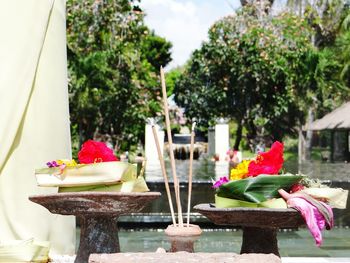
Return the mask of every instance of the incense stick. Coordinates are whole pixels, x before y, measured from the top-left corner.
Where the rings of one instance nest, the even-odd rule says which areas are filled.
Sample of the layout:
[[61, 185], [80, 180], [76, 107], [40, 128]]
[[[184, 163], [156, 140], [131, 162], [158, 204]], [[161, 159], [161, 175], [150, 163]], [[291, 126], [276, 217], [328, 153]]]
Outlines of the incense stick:
[[194, 146], [194, 140], [195, 134], [194, 130], [196, 123], [197, 122], [193, 122], [191, 131], [191, 135], [190, 154], [190, 158], [189, 169], [188, 188], [188, 198], [187, 217], [187, 227], [189, 227], [190, 217], [191, 198], [192, 186], [192, 178], [193, 168], [192, 170], [193, 164]]
[[176, 225], [175, 214], [174, 212], [172, 200], [170, 190], [167, 176], [165, 166], [164, 161], [160, 147], [158, 136], [154, 124], [152, 124], [152, 129], [154, 138], [156, 145], [157, 150], [160, 163], [163, 176], [166, 190], [168, 200], [172, 218], [173, 224], [175, 227]]
[[176, 202], [177, 206], [178, 218], [179, 227], [183, 227], [182, 206], [181, 208], [180, 194], [179, 183], [177, 178], [173, 148], [171, 131], [170, 126], [170, 122], [168, 106], [166, 89], [164, 73], [162, 66], [160, 69], [161, 81], [162, 90], [163, 96], [164, 112], [166, 123], [168, 141], [169, 147], [171, 166], [173, 178], [175, 193]]

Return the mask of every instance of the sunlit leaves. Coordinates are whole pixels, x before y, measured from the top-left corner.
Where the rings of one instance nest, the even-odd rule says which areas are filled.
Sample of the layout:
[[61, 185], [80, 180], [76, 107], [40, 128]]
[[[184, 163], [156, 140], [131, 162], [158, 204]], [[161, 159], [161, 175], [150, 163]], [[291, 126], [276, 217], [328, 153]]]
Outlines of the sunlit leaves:
[[[226, 17], [212, 26], [209, 31], [209, 41], [203, 44], [199, 50], [195, 51], [182, 78], [178, 82], [175, 89], [177, 102], [186, 108], [186, 114], [190, 117], [196, 117], [203, 120], [201, 124], [206, 125], [221, 116], [230, 117], [238, 123], [243, 124], [250, 137], [269, 134], [280, 140], [284, 134], [292, 132], [295, 125], [303, 116], [303, 110], [299, 100], [304, 99], [305, 93], [313, 81], [313, 71], [307, 68], [313, 63], [311, 54], [316, 52], [311, 43], [311, 34], [305, 21], [292, 14], [283, 13], [275, 17], [264, 16], [259, 18], [252, 15], [251, 9], [248, 7], [238, 11], [236, 15]], [[262, 124], [264, 125], [263, 134], [260, 133]]]
[[160, 89], [158, 78], [159, 64], [164, 66], [171, 60], [170, 53], [171, 44], [164, 39], [157, 36], [146, 27], [143, 22], [144, 15], [140, 9], [132, 5], [135, 1], [121, 0], [67, 0], [67, 32], [69, 75], [70, 109], [72, 126], [79, 130], [72, 133], [79, 135], [80, 141], [84, 141], [98, 134], [108, 134], [119, 146], [127, 148], [131, 145], [136, 144], [143, 136], [145, 119], [154, 115], [161, 109], [158, 97]]

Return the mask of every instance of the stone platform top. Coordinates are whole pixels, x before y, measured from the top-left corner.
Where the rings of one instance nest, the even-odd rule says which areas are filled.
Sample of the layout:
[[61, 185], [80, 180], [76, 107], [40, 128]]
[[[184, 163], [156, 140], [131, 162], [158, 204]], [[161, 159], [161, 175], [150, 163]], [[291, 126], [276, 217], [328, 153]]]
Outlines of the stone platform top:
[[173, 263], [219, 263], [282, 263], [281, 259], [275, 255], [271, 254], [244, 254], [240, 255], [233, 253], [197, 253], [179, 252], [174, 253], [126, 253], [104, 254], [91, 254], [89, 259], [89, 263], [135, 263], [139, 262], [146, 263], [158, 263], [162, 262]]
[[277, 208], [254, 208], [246, 207], [224, 208], [217, 208], [208, 204], [199, 204], [194, 206], [194, 210], [200, 213], [205, 216], [214, 223], [218, 225], [228, 225], [248, 227], [273, 228], [295, 228], [301, 226], [305, 224], [305, 222], [301, 215], [297, 210], [290, 208], [285, 209]]

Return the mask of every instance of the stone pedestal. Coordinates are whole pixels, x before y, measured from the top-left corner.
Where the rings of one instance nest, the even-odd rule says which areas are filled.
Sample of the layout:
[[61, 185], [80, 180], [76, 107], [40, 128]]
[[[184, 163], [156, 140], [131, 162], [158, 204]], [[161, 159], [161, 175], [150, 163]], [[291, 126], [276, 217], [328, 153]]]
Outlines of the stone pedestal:
[[304, 220], [298, 211], [290, 208], [284, 209], [256, 208], [247, 208], [243, 207], [231, 208], [216, 208], [208, 204], [199, 204], [194, 207], [194, 210], [202, 214], [214, 223], [220, 225], [228, 225], [242, 227], [243, 231], [243, 239], [240, 254], [249, 253], [260, 253], [267, 254], [272, 253], [279, 257], [277, 237], [277, 230], [280, 228], [296, 228], [305, 224]]
[[117, 220], [120, 215], [139, 212], [151, 201], [161, 196], [158, 192], [134, 193], [108, 192], [74, 192], [72, 193], [64, 193], [45, 195], [29, 196], [30, 200], [43, 206], [48, 209], [51, 213], [66, 215], [74, 215], [79, 218], [81, 223], [80, 244], [75, 261], [75, 263], [84, 263], [88, 262], [89, 255], [93, 253], [111, 253], [120, 252], [118, 235]]
[[115, 253], [120, 252], [119, 237], [118, 239], [117, 217], [102, 216], [90, 217], [80, 216], [76, 216], [80, 219], [81, 227], [80, 237], [80, 242], [78, 252], [76, 257], [75, 262], [86, 262], [86, 258], [92, 253], [96, 253], [97, 250], [99, 254], [100, 253]]
[[267, 228], [253, 227], [243, 227], [243, 236], [241, 249], [240, 254], [253, 253], [274, 254], [279, 257], [280, 256], [278, 248], [277, 237], [277, 228], [271, 228], [265, 227]]

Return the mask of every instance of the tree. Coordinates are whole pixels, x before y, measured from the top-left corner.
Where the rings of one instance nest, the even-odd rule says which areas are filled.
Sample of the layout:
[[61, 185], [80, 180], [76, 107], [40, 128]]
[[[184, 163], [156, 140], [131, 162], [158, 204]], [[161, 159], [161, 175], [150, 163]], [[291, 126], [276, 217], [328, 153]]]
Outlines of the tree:
[[67, 0], [67, 35], [70, 103], [71, 121], [81, 143], [97, 134], [108, 134], [118, 146], [125, 150], [131, 145], [136, 144], [142, 137], [144, 130], [145, 119], [154, 115], [161, 109], [160, 102], [160, 88], [158, 77], [159, 64], [164, 66], [171, 60], [170, 53], [171, 44], [162, 38], [157, 36], [146, 27], [143, 22], [144, 14], [137, 5], [137, 1], [119, 0], [106, 0], [102, 1], [86, 0]]
[[[336, 84], [341, 79], [333, 77], [338, 75], [341, 66], [338, 62], [343, 63], [339, 60], [336, 60], [336, 56], [330, 51], [328, 47], [333, 46], [341, 27], [342, 22], [347, 9], [344, 0], [288, 0], [287, 5], [290, 9], [290, 11], [307, 20], [309, 25], [315, 30], [312, 39], [313, 45], [320, 51], [320, 63], [317, 69], [324, 69], [323, 73], [316, 78], [319, 87], [318, 94], [309, 93], [310, 100], [310, 104], [307, 115], [306, 126], [313, 122], [316, 114], [320, 116], [327, 108], [328, 110], [330, 104], [337, 104], [336, 101], [339, 101], [339, 97], [334, 99], [339, 94], [344, 94], [344, 92], [338, 92], [343, 89], [343, 85]], [[302, 132], [302, 127], [300, 124], [299, 133], [299, 161], [311, 160], [311, 152], [313, 131], [307, 130], [306, 133]], [[324, 78], [331, 79], [333, 83], [330, 87], [342, 88], [334, 92], [335, 88], [330, 88], [331, 92], [325, 92], [324, 86], [329, 86], [328, 84], [324, 85]], [[325, 97], [325, 100], [319, 100], [320, 94], [321, 92], [321, 97]], [[328, 98], [322, 95], [329, 93]], [[331, 77], [324, 75], [331, 74]], [[326, 57], [331, 60], [325, 60]]]
[[176, 102], [185, 108], [187, 117], [197, 117], [202, 125], [208, 125], [220, 116], [230, 117], [238, 124], [236, 135], [237, 135], [234, 147], [238, 148], [242, 135], [243, 128], [245, 128], [251, 141], [262, 135], [271, 135], [273, 140], [281, 140], [284, 136], [295, 132], [296, 123], [303, 123], [305, 106], [308, 102], [303, 98], [308, 98], [307, 93], [317, 89], [317, 84], [314, 74], [317, 67], [318, 55], [311, 42], [311, 34], [306, 21], [292, 14], [283, 13], [275, 17], [265, 16], [257, 16], [255, 12], [256, 7], [246, 6], [235, 15], [223, 19], [212, 26], [209, 31], [209, 41], [203, 44], [201, 48], [194, 52], [184, 74], [175, 85]]
[[350, 2], [349, 4], [344, 11], [344, 19], [342, 20], [339, 32], [335, 41], [335, 45], [330, 47], [329, 47], [333, 52], [336, 56], [337, 59], [341, 65], [340, 78], [347, 86], [348, 87], [350, 87], [350, 7], [349, 9]]
[[340, 28], [340, 25], [343, 18], [343, 13], [345, 6], [344, 0], [288, 0], [287, 5], [290, 11], [306, 19], [311, 27], [314, 29], [314, 35], [313, 42], [316, 47], [321, 47], [326, 46], [333, 43]]

